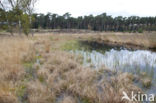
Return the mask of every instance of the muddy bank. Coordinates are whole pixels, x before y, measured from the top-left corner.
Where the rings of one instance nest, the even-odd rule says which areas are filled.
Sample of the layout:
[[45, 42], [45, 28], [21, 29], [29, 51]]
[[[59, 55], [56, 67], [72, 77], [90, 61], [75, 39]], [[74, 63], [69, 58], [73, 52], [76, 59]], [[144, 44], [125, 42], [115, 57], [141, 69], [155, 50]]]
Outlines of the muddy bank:
[[104, 46], [109, 48], [107, 49], [111, 48], [109, 49], [114, 48], [116, 48], [118, 50], [122, 48], [122, 49], [135, 50], [148, 50], [156, 52], [156, 47], [146, 47], [142, 45], [138, 45], [129, 43], [120, 43], [108, 41], [81, 41], [81, 43], [92, 46], [93, 48], [98, 49], [105, 47]]
[[130, 34], [126, 35], [121, 34], [122, 35], [98, 35], [92, 36], [88, 39], [82, 40], [83, 43], [94, 47], [94, 46], [98, 45], [99, 48], [102, 48], [102, 46], [112, 47], [121, 48], [125, 48], [131, 50], [147, 50], [156, 51], [156, 37], [155, 33], [154, 35], [131, 35], [133, 34], [129, 35]]
[[134, 50], [134, 49], [126, 47], [125, 46], [110, 42], [94, 41], [87, 41], [83, 40], [78, 42], [82, 43], [80, 44], [82, 45], [86, 45], [93, 50], [98, 50], [96, 51], [100, 50], [104, 51], [106, 50], [117, 49], [115, 50], [125, 49], [125, 48], [129, 50]]

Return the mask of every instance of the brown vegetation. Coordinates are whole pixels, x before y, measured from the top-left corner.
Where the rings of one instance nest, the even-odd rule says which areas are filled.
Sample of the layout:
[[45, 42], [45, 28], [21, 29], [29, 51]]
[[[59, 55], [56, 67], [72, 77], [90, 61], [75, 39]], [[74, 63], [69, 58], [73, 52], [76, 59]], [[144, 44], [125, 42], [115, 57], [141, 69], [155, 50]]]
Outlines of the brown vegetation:
[[[97, 42], [102, 44], [106, 44], [114, 46], [120, 46], [133, 49], [147, 49], [156, 50], [156, 33], [154, 32], [150, 33], [141, 33], [143, 34], [135, 33], [96, 33], [98, 34], [94, 33], [92, 35], [88, 35], [90, 36], [90, 40], [88, 41], [93, 42]], [[94, 34], [96, 35], [93, 35]]]
[[139, 88], [133, 85], [133, 75], [126, 73], [118, 73], [114, 71], [111, 71], [105, 68], [97, 70], [92, 69], [88, 68], [84, 68], [80, 63], [82, 61], [75, 59], [75, 56], [68, 53], [59, 49], [64, 42], [74, 38], [79, 38], [79, 36], [75, 35], [70, 36], [66, 35], [67, 36], [57, 35], [47, 35], [41, 36], [40, 35], [33, 37], [8, 37], [1, 39], [0, 50], [1, 57], [0, 60], [0, 103], [17, 103], [21, 102], [34, 103], [123, 103], [128, 102], [121, 100], [123, 90], [130, 94], [131, 90], [136, 92], [141, 91]]

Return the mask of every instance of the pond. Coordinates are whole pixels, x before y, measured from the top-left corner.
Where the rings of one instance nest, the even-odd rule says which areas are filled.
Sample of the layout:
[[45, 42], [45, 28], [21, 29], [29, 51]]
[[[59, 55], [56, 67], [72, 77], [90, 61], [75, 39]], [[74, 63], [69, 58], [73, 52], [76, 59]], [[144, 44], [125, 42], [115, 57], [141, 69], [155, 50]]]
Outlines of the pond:
[[[129, 50], [122, 47], [118, 48], [114, 47], [108, 48], [109, 47], [104, 45], [102, 47], [101, 45], [101, 50], [99, 51], [100, 48], [91, 50], [75, 50], [70, 52], [75, 54], [83, 56], [83, 65], [87, 67], [92, 67], [90, 68], [98, 69], [103, 67], [121, 72], [128, 72], [140, 77], [141, 78], [147, 78], [152, 81], [152, 85], [149, 87], [147, 88], [143, 87], [139, 82], [135, 84], [141, 87], [139, 88], [142, 88], [144, 92], [152, 94], [155, 93], [156, 95], [156, 52], [154, 52], [146, 50]], [[140, 76], [144, 75], [143, 76], [143, 77]], [[105, 48], [106, 46], [107, 48]]]

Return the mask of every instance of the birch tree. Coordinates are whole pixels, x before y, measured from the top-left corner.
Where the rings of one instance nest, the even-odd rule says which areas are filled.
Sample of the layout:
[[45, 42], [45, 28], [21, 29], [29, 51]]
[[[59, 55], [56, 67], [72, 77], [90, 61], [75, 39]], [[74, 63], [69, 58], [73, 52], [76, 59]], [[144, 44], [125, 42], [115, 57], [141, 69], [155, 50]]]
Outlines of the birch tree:
[[[32, 28], [32, 24], [33, 18], [34, 9], [35, 5], [38, 0], [22, 0], [22, 1], [21, 5], [22, 3], [21, 8], [27, 15], [28, 13], [29, 17], [30, 28]], [[31, 29], [32, 37], [33, 35], [33, 30]]]
[[[22, 20], [24, 22], [22, 18], [22, 17], [26, 17], [27, 16], [22, 16], [26, 14], [29, 15], [29, 22], [30, 26], [29, 28], [33, 27], [31, 26], [32, 24], [32, 15], [34, 11], [34, 7], [36, 2], [38, 1], [36, 0], [0, 0], [0, 6], [6, 11], [14, 11], [18, 14], [15, 14], [18, 16], [16, 16], [18, 20], [18, 22], [19, 34], [21, 35], [22, 28], [22, 22], [21, 24]], [[24, 26], [23, 24], [23, 27], [27, 27], [28, 26]], [[27, 23], [23, 23], [24, 24], [29, 24]]]

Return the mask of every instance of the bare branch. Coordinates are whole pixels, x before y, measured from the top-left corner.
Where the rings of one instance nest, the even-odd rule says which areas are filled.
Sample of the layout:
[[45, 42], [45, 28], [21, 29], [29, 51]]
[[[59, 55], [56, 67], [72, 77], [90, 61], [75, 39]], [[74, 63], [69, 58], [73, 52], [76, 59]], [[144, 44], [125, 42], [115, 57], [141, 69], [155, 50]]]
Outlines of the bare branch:
[[5, 9], [1, 1], [2, 0], [0, 0], [0, 4], [3, 10], [4, 9], [5, 11]]
[[13, 9], [15, 6], [15, 1], [13, 0], [8, 0], [8, 1], [12, 7]]

